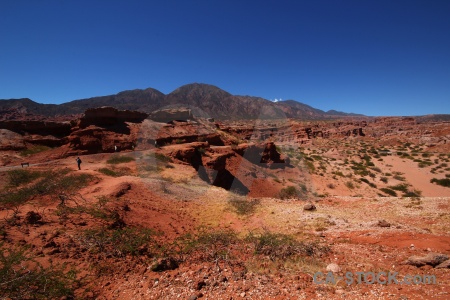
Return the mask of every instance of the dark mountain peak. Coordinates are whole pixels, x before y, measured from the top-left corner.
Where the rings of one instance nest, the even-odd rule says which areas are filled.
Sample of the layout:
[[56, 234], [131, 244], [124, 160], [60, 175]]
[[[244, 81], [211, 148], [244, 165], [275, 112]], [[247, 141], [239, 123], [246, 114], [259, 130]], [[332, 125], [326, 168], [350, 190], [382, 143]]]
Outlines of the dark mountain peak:
[[163, 97], [166, 95], [164, 94], [158, 90], [153, 88], [148, 88], [146, 89], [139, 89], [127, 90], [120, 92], [117, 94], [112, 96], [136, 95], [137, 96], [141, 95], [152, 96]]
[[347, 113], [335, 110], [329, 110], [325, 113], [328, 115], [341, 116], [365, 116], [361, 114], [350, 113]]
[[38, 103], [28, 98], [15, 98], [13, 99], [5, 99], [3, 103], [6, 106], [23, 105], [34, 105], [38, 104]]
[[177, 95], [196, 96], [200, 96], [202, 97], [210, 95], [218, 96], [223, 97], [227, 97], [232, 96], [232, 95], [216, 86], [207, 84], [199, 83], [190, 83], [192, 84], [187, 84], [180, 87], [175, 90], [171, 93], [168, 95]]
[[276, 103], [260, 97], [233, 95], [213, 85], [200, 83], [192, 83], [181, 86], [167, 95], [153, 88], [128, 90], [120, 92], [114, 95], [102, 96], [76, 100], [58, 105], [52, 104], [39, 104], [27, 98], [4, 100], [0, 101], [0, 111], [6, 111], [12, 108], [31, 114], [39, 114], [47, 116], [83, 114], [87, 109], [108, 106], [121, 110], [133, 110], [148, 113], [165, 108], [174, 107], [189, 107], [195, 116], [208, 116], [220, 119], [235, 119], [280, 118], [284, 117], [306, 119], [313, 119], [332, 118], [338, 116], [353, 116], [353, 114], [347, 114], [334, 111], [325, 112], [294, 100], [280, 101]]

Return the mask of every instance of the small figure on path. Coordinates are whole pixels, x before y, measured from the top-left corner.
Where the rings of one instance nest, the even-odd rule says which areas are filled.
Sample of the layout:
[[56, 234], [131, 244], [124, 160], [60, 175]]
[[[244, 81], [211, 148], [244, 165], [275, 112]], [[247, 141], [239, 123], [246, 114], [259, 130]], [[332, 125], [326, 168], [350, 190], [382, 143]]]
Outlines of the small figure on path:
[[116, 153], [118, 150], [117, 146], [115, 144], [114, 149]]
[[78, 156], [76, 160], [78, 167], [78, 169], [81, 170], [80, 165], [81, 167], [81, 162], [82, 162], [80, 158]]

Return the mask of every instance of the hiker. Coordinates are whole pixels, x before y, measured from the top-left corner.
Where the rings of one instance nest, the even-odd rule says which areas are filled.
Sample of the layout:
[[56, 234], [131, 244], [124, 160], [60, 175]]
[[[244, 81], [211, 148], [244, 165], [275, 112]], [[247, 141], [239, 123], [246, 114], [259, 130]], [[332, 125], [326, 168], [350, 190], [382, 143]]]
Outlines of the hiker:
[[114, 149], [116, 153], [118, 150], [117, 146], [115, 144]]
[[80, 166], [82, 161], [81, 160], [78, 156], [76, 160], [78, 167], [78, 169], [81, 170]]

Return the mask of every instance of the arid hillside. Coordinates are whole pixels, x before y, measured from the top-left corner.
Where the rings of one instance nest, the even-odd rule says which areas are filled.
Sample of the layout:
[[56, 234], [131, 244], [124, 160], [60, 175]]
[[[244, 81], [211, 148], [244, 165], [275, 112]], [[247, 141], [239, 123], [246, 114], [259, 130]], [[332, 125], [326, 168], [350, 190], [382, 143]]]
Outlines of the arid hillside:
[[[0, 132], [0, 298], [109, 299], [448, 299], [450, 291], [450, 123], [409, 117], [343, 119], [328, 121], [302, 121], [291, 119], [272, 119], [219, 121], [209, 118], [182, 119], [191, 114], [187, 111], [167, 111], [158, 116], [107, 108], [90, 110], [71, 120], [3, 120]], [[176, 116], [169, 122], [154, 121], [169, 116]], [[415, 284], [406, 284], [410, 275], [416, 280]], [[79, 171], [75, 158], [79, 156], [82, 161]], [[396, 273], [396, 283], [390, 275]]]

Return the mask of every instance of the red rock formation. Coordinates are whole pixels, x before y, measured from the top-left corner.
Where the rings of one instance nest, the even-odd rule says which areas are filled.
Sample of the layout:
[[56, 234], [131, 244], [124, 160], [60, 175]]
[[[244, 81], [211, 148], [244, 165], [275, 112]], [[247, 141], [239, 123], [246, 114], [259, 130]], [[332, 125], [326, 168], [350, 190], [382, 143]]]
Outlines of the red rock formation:
[[110, 126], [116, 124], [128, 122], [139, 123], [146, 119], [148, 116], [148, 114], [140, 112], [127, 110], [118, 110], [112, 107], [100, 107], [86, 110], [85, 114], [79, 121], [78, 125], [80, 128], [84, 128], [90, 125]]

